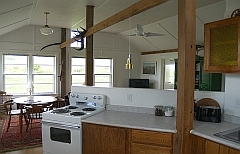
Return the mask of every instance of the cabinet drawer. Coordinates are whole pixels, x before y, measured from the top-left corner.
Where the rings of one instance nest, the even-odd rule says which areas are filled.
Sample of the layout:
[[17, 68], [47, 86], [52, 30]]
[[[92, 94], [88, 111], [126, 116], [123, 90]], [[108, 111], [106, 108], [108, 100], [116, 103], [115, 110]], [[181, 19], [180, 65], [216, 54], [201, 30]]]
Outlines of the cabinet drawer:
[[155, 132], [151, 131], [136, 130], [132, 130], [131, 133], [131, 138], [132, 142], [142, 143], [147, 144], [153, 144], [165, 146], [172, 147], [172, 134], [170, 133]]
[[172, 148], [168, 147], [164, 147], [153, 145], [147, 145], [135, 143], [132, 143], [131, 148], [131, 154], [172, 154]]

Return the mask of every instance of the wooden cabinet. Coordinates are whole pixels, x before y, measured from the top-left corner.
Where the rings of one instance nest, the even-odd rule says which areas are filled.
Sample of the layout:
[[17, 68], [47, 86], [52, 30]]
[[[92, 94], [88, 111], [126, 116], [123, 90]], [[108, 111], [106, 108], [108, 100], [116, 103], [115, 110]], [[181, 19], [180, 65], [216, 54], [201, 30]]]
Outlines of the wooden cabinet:
[[173, 134], [171, 133], [166, 133], [150, 131], [138, 130], [133, 129], [129, 130], [129, 154], [172, 154], [173, 150]]
[[231, 73], [236, 72], [240, 72], [240, 39], [239, 41], [240, 35], [240, 17], [235, 17], [227, 19], [226, 19], [214, 22], [208, 23], [204, 25], [205, 34], [204, 47], [205, 48], [204, 55], [204, 65], [205, 63], [204, 70], [207, 72]]
[[221, 144], [208, 140], [198, 136], [192, 135], [193, 139], [192, 141], [193, 141], [192, 153], [197, 154], [240, 154], [240, 150], [237, 150]]
[[[195, 65], [195, 88], [196, 90], [205, 91], [221, 91], [222, 75], [221, 73], [208, 73], [204, 71], [204, 61], [203, 57], [196, 56]], [[179, 60], [175, 59], [175, 74], [174, 89], [177, 89], [177, 76], [178, 74], [177, 69], [178, 65], [178, 61]]]
[[127, 132], [125, 128], [115, 127], [100, 125], [93, 124], [83, 123], [82, 128], [82, 134], [83, 136], [82, 140], [83, 148], [83, 153], [86, 154], [125, 154], [127, 146], [126, 145], [127, 139], [126, 135]]
[[173, 133], [165, 133], [153, 131], [149, 131], [132, 129], [117, 127], [101, 125], [84, 123], [82, 125], [82, 133], [83, 137], [82, 140], [83, 150], [83, 154], [173, 154]]

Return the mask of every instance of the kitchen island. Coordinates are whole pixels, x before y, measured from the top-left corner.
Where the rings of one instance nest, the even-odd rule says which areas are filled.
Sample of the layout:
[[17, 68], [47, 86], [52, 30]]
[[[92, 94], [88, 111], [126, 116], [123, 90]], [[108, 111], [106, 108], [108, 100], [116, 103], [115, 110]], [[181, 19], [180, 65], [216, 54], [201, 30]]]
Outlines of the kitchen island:
[[[155, 116], [154, 114], [135, 113], [118, 111], [107, 110], [98, 114], [83, 120], [82, 121], [83, 123], [100, 125], [116, 127], [131, 129], [150, 131], [173, 134], [173, 139], [175, 132], [176, 134], [176, 118], [174, 117]], [[209, 140], [235, 149], [240, 150], [240, 145], [237, 143], [220, 138], [213, 135], [213, 134], [230, 129], [240, 127], [240, 125], [238, 124], [231, 123], [227, 122], [215, 123], [195, 121], [194, 124], [194, 129], [190, 132], [195, 135]]]

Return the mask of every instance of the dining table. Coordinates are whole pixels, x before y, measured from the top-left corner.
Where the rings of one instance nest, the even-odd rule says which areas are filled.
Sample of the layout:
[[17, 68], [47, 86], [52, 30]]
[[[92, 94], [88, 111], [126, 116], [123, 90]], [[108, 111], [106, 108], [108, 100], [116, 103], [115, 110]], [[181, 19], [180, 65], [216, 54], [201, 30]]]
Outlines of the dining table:
[[21, 96], [23, 97], [18, 97], [14, 99], [13, 100], [14, 103], [18, 105], [17, 106], [20, 110], [21, 108], [21, 112], [19, 119], [20, 119], [19, 123], [20, 127], [20, 133], [22, 133], [23, 121], [22, 122], [23, 114], [23, 107], [26, 106], [34, 104], [38, 104], [41, 105], [46, 104], [50, 104], [57, 100], [55, 97], [56, 96]]

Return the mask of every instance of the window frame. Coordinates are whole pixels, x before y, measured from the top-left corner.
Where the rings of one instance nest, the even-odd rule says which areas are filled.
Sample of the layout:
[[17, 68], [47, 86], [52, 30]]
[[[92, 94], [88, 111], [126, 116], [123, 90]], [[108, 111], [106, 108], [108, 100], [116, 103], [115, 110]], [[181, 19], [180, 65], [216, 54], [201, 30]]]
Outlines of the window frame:
[[[32, 52], [27, 53], [23, 54], [19, 52], [20, 53], [10, 52], [3, 52], [0, 54], [2, 58], [1, 59], [0, 63], [2, 64], [1, 70], [0, 70], [2, 73], [1, 77], [3, 82], [1, 89], [4, 89], [2, 90], [6, 91], [5, 85], [6, 87], [5, 81], [5, 77], [6, 73], [4, 72], [5, 68], [4, 56], [7, 55], [25, 56], [27, 56], [27, 74], [26, 72], [27, 77], [26, 90], [27, 88], [29, 83], [31, 83], [33, 80], [34, 73], [33, 70], [33, 58], [34, 56], [47, 57], [54, 57], [54, 64], [53, 69], [54, 67], [53, 74], [53, 91], [51, 92], [34, 92], [34, 90], [33, 88], [34, 95], [57, 94], [58, 92], [58, 85], [59, 87], [58, 79], [58, 59], [59, 55], [56, 53], [47, 53], [35, 54]], [[13, 93], [11, 94], [18, 95], [27, 95], [29, 94], [28, 90], [25, 91], [27, 92], [19, 92]], [[10, 74], [12, 73], [8, 73], [8, 75]], [[10, 91], [9, 93], [11, 93]]]
[[[96, 83], [100, 83], [98, 84], [105, 83], [109, 83], [110, 86], [106, 86], [109, 87], [113, 87], [113, 76], [114, 78], [113, 70], [114, 66], [113, 65], [113, 58], [102, 58], [96, 57], [98, 58], [94, 58], [94, 60], [97, 59], [109, 59], [111, 60], [110, 69], [111, 70], [109, 74], [97, 73], [94, 72], [94, 80], [93, 78], [94, 82], [93, 81], [94, 85], [94, 87]], [[78, 73], [74, 74], [72, 72], [72, 58], [81, 58], [86, 59], [85, 57], [81, 56], [72, 56], [70, 59], [70, 70], [71, 78], [70, 76], [71, 80], [71, 85], [74, 85], [72, 79], [73, 78], [72, 75], [84, 75], [85, 77], [86, 73], [87, 72], [80, 74], [76, 74]], [[96, 80], [95, 80], [97, 75], [109, 75], [110, 77], [110, 82], [96, 82]], [[80, 66], [84, 66], [86, 70], [86, 63], [83, 65], [78, 65]], [[77, 84], [85, 85], [85, 82], [81, 83], [79, 83]], [[96, 67], [94, 63], [94, 68]]]

